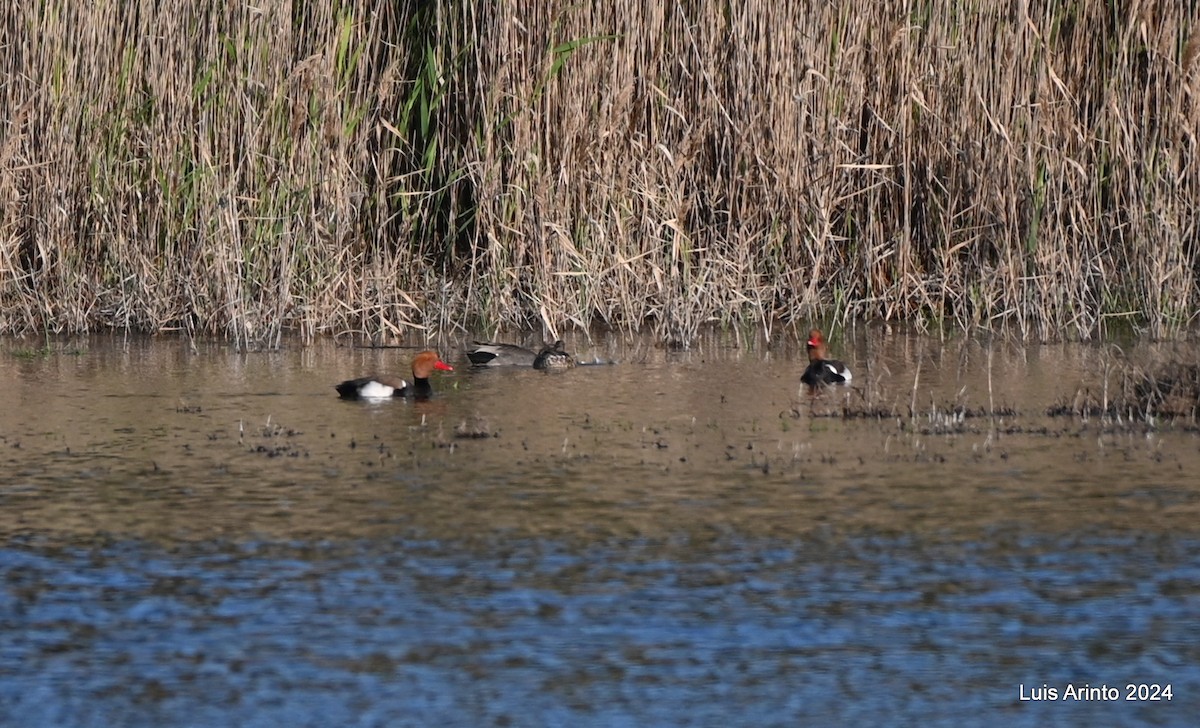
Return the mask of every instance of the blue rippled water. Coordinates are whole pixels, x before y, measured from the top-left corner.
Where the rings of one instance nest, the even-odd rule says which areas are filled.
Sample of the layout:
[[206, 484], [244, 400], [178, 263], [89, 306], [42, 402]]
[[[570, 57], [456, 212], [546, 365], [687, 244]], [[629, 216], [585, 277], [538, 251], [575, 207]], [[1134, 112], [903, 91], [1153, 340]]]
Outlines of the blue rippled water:
[[[145, 542], [48, 549], [25, 543], [0, 551], [0, 712], [5, 725], [384, 726], [407, 725], [1046, 725], [1191, 725], [1200, 705], [1200, 642], [1194, 636], [1200, 609], [1200, 542], [1163, 539], [1082, 539], [1072, 544], [1025, 542], [996, 553], [990, 546], [928, 547], [907, 540], [866, 538], [845, 542], [600, 543], [581, 548], [539, 541], [470, 543], [398, 541], [384, 543], [213, 545], [163, 550]], [[1022, 690], [1073, 685], [1118, 685], [1123, 699], [1117, 702], [1021, 701]], [[1126, 683], [1171, 684], [1171, 701], [1125, 702]]]

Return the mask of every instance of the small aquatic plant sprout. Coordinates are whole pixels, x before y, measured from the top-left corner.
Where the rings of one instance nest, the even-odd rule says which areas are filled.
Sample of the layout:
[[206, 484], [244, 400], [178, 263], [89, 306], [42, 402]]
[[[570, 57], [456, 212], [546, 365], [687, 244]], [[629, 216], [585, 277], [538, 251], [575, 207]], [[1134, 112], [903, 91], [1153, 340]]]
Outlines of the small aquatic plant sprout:
[[811, 391], [823, 386], [837, 384], [848, 384], [852, 379], [852, 373], [843, 361], [829, 358], [826, 343], [822, 332], [817, 329], [811, 329], [806, 345], [810, 363], [801, 377], [801, 381], [809, 387]]
[[403, 379], [388, 375], [376, 375], [344, 381], [334, 387], [342, 399], [356, 400], [361, 399], [374, 400], [395, 397], [413, 397], [419, 399], [429, 398], [434, 393], [428, 379], [434, 370], [453, 371], [453, 367], [443, 362], [435, 351], [427, 350], [416, 355], [411, 365], [413, 380], [411, 384]]
[[563, 369], [576, 366], [576, 362], [573, 356], [565, 351], [564, 341], [558, 340], [552, 345], [545, 346], [537, 356], [533, 363], [534, 369]]

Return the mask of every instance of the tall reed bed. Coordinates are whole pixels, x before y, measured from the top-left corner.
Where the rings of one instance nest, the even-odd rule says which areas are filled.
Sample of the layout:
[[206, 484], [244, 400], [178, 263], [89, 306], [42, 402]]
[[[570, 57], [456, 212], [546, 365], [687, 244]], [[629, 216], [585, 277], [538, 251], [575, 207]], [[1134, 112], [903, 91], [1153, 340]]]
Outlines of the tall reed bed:
[[686, 341], [709, 324], [755, 325], [768, 332], [812, 318], [870, 317], [1012, 330], [1041, 338], [1096, 336], [1120, 321], [1162, 336], [1194, 323], [1200, 291], [1200, 168], [1196, 164], [1200, 109], [1200, 10], [1197, 2], [951, 2], [947, 0], [716, 3], [419, 1], [191, 3], [176, 0], [10, 3], [0, 19], [0, 330], [84, 330], [101, 326], [222, 333], [249, 345], [272, 345], [282, 333], [443, 334], [480, 327], [654, 326], [662, 336]]

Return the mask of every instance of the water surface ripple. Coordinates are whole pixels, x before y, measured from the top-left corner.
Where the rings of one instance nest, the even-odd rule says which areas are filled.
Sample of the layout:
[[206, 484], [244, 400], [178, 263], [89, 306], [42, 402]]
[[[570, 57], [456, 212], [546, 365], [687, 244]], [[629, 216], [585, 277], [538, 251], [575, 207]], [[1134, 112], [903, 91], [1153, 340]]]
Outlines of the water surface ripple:
[[[0, 355], [0, 584], [0, 725], [365, 725], [1191, 725], [1200, 708], [1200, 485], [1200, 441], [1191, 422], [1159, 423], [1159, 428], [1043, 415], [1049, 401], [1100, 386], [1112, 363], [1106, 346], [1023, 347], [865, 331], [834, 340], [858, 373], [860, 389], [811, 399], [796, 387], [804, 352], [793, 346], [737, 346], [718, 337], [689, 352], [668, 352], [639, 341], [570, 342], [578, 353], [619, 363], [560, 372], [460, 370], [435, 380], [440, 396], [429, 402], [344, 403], [335, 399], [331, 384], [411, 355], [320, 345], [252, 355], [179, 341], [90, 339], [35, 356]], [[863, 419], [829, 416], [870, 406], [906, 412], [915, 404], [918, 415]], [[1125, 700], [1129, 685], [1150, 687], [1170, 685], [1170, 700]], [[1063, 699], [1083, 687], [1116, 687], [1116, 701]], [[944, 414], [956, 405], [1007, 413], [958, 421]]]

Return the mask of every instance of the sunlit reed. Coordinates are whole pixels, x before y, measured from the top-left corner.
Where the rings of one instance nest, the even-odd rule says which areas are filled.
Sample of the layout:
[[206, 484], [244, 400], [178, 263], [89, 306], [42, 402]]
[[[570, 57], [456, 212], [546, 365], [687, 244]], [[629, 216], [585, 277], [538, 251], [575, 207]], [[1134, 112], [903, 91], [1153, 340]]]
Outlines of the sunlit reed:
[[458, 2], [256, 3], [49, 0], [11, 4], [0, 21], [0, 330], [82, 331], [104, 326], [224, 334], [246, 345], [275, 345], [283, 331], [404, 337], [479, 328], [651, 327], [685, 345], [702, 327], [722, 324], [776, 330], [861, 317], [1008, 330], [1033, 338], [1092, 337], [1117, 324], [1163, 335], [1194, 323], [1198, 293], [1200, 28], [1194, 3], [819, 2], [677, 3]]

